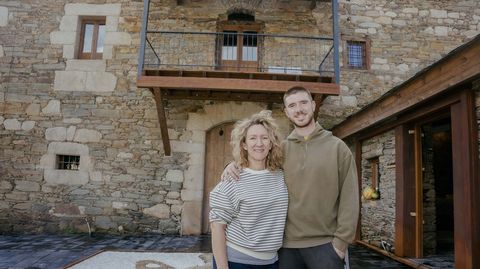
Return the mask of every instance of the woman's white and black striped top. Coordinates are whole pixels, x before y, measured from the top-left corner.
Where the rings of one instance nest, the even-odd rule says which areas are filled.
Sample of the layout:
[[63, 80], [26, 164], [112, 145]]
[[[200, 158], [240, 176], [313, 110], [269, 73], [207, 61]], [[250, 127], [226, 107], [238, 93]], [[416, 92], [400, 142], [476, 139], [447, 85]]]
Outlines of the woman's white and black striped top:
[[288, 206], [288, 194], [282, 171], [271, 172], [267, 170], [257, 171], [246, 168], [244, 168], [240, 174], [240, 180], [226, 180], [221, 182], [214, 188], [210, 194], [210, 222], [219, 222], [227, 224], [226, 233], [227, 244], [230, 243], [255, 252], [276, 252], [282, 245], [283, 236]]

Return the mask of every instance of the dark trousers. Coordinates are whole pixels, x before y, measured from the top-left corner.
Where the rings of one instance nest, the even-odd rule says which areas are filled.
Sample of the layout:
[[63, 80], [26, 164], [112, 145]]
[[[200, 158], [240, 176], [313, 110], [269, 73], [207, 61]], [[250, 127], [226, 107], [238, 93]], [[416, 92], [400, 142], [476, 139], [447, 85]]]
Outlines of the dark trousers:
[[283, 269], [344, 269], [344, 260], [340, 258], [334, 249], [331, 243], [321, 245], [307, 248], [281, 248], [279, 251], [279, 268]]
[[[230, 262], [230, 260], [228, 263], [229, 269], [276, 269], [280, 268], [278, 266], [279, 262], [278, 261], [273, 264], [267, 265], [253, 265]], [[213, 269], [217, 269], [215, 258], [213, 258]]]

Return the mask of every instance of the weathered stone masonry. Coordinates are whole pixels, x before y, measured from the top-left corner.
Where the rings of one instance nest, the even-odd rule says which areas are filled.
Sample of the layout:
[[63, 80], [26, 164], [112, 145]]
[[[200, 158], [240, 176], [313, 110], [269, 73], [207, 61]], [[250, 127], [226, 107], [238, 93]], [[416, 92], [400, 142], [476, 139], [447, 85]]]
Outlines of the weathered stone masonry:
[[[143, 1], [112, 0], [98, 1], [70, 1], [36, 0], [14, 1], [0, 0], [0, 232], [87, 231], [86, 220], [97, 231], [121, 232], [198, 233], [203, 185], [205, 131], [219, 123], [235, 120], [264, 108], [266, 104], [200, 101], [170, 101], [166, 104], [169, 132], [173, 150], [172, 157], [164, 157], [155, 104], [151, 92], [135, 87], [140, 39], [140, 29]], [[480, 3], [476, 1], [439, 1], [408, 2], [354, 0], [339, 2], [342, 37], [368, 37], [371, 41], [371, 68], [367, 70], [342, 70], [341, 96], [327, 98], [321, 112], [320, 120], [323, 125], [330, 127], [460, 44], [480, 31]], [[320, 1], [312, 11], [310, 2], [263, 1], [258, 5], [242, 1], [257, 19], [265, 22], [265, 32], [272, 33], [315, 35], [331, 34], [331, 5]], [[224, 1], [207, 0], [203, 1], [187, 1], [178, 6], [175, 1], [151, 1], [151, 29], [206, 31], [216, 31], [217, 22], [226, 18], [227, 11], [239, 8]], [[88, 61], [75, 59], [78, 18], [85, 15], [106, 16], [107, 29], [103, 60]], [[380, 182], [382, 194], [382, 200], [368, 202], [362, 210], [369, 211], [381, 203], [389, 210], [376, 211], [382, 218], [394, 221], [393, 201], [394, 176], [390, 174], [392, 162], [386, 161]], [[55, 154], [72, 154], [81, 156], [79, 171], [59, 171], [54, 168]], [[394, 239], [393, 225], [382, 222], [385, 234], [366, 228], [365, 240]], [[287, 134], [290, 128], [279, 107], [274, 106], [274, 114], [281, 122], [283, 133]], [[364, 223], [372, 227], [380, 226], [372, 219], [363, 218]], [[391, 154], [389, 139], [383, 157]], [[480, 102], [477, 94], [477, 116]]]

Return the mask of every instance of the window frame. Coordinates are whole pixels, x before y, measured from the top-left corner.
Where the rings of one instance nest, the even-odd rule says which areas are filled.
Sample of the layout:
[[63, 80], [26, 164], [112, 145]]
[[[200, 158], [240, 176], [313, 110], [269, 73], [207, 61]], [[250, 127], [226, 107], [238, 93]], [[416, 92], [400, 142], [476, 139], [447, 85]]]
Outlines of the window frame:
[[[256, 61], [243, 60], [244, 37], [244, 33], [252, 32], [256, 32], [257, 35], [260, 34], [263, 28], [262, 24], [258, 22], [240, 21], [226, 21], [218, 23], [218, 30], [219, 35], [217, 43], [217, 60], [218, 68], [222, 70], [249, 71], [258, 71], [259, 65], [261, 58], [262, 45], [261, 38], [257, 37], [257, 42], [256, 46], [257, 50], [257, 55]], [[237, 35], [236, 54], [236, 60], [224, 60], [222, 56], [223, 52], [224, 43], [223, 36], [224, 38], [223, 32], [229, 32], [231, 31], [235, 31]]]
[[[106, 17], [102, 16], [88, 16], [86, 17], [81, 17], [79, 25], [80, 29], [79, 34], [79, 38], [77, 56], [78, 59], [88, 59], [92, 60], [97, 59], [103, 59], [103, 52], [101, 53], [97, 52], [99, 26], [102, 25], [106, 28]], [[85, 39], [85, 30], [87, 24], [93, 24], [94, 26], [92, 37], [91, 52], [85, 53], [83, 52]]]
[[[370, 70], [370, 63], [371, 65], [370, 56], [371, 58], [370, 53], [371, 42], [369, 38], [365, 37], [364, 37], [343, 36], [343, 42], [342, 58], [343, 68], [351, 70]], [[348, 51], [349, 46], [348, 45], [352, 42], [363, 43], [364, 47], [364, 52], [363, 63], [362, 67], [358, 67], [352, 66], [349, 63], [349, 49]]]

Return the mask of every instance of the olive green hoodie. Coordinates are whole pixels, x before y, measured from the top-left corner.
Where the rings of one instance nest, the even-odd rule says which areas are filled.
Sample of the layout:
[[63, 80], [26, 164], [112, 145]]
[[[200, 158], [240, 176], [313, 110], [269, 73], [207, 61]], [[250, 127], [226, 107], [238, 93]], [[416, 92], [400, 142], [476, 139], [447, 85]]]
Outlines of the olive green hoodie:
[[317, 123], [314, 132], [307, 138], [298, 135], [294, 130], [284, 142], [284, 172], [289, 195], [289, 202], [284, 243], [283, 247], [290, 248], [302, 248], [316, 246], [331, 242], [338, 250], [345, 251], [349, 243], [353, 241], [356, 229], [359, 212], [359, 194], [356, 168], [352, 154], [346, 144], [341, 140], [325, 130]]

